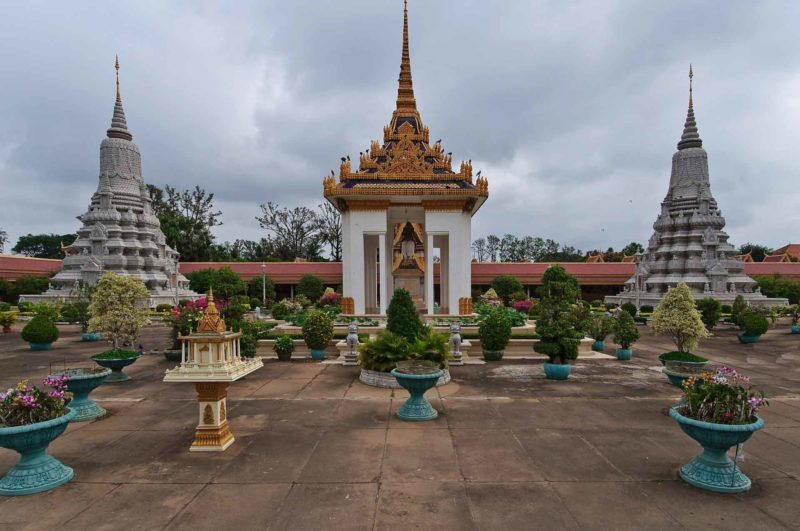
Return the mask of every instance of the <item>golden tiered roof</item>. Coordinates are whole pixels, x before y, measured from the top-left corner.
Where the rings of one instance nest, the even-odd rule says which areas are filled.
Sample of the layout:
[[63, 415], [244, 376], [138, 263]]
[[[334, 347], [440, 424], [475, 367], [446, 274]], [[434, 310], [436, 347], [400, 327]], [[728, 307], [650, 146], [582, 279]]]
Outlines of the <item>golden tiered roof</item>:
[[222, 334], [226, 332], [226, 325], [224, 319], [220, 314], [215, 304], [213, 296], [213, 292], [210, 287], [207, 302], [207, 306], [203, 314], [198, 323], [197, 330], [198, 333], [218, 333]]
[[352, 208], [376, 208], [380, 202], [377, 198], [395, 196], [435, 197], [441, 209], [443, 200], [473, 213], [488, 196], [488, 181], [479, 174], [474, 180], [471, 161], [462, 161], [458, 173], [452, 170], [452, 153], [445, 153], [440, 140], [430, 145], [429, 130], [422, 122], [414, 95], [410, 61], [408, 30], [408, 6], [405, 0], [402, 55], [396, 106], [389, 124], [384, 129], [383, 143], [372, 141], [370, 148], [360, 154], [358, 170], [353, 171], [349, 157], [343, 157], [341, 161], [338, 183], [333, 172], [323, 180], [324, 196], [341, 210]]

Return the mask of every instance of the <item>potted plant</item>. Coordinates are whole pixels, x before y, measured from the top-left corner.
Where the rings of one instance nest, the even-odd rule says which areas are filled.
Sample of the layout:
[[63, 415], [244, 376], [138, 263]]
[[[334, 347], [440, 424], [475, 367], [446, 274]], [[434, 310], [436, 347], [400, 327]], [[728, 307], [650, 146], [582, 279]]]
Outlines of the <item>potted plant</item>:
[[304, 340], [311, 352], [311, 358], [318, 361], [325, 359], [325, 351], [333, 337], [334, 329], [332, 319], [322, 311], [314, 310], [309, 313], [305, 322], [302, 327], [302, 332]]
[[616, 319], [614, 331], [614, 342], [621, 346], [616, 351], [618, 360], [630, 360], [632, 357], [631, 345], [640, 338], [640, 333], [632, 316], [626, 311], [622, 311]]
[[292, 354], [295, 348], [294, 343], [291, 337], [287, 335], [280, 335], [274, 340], [273, 349], [276, 353], [280, 361], [291, 361]]
[[577, 298], [579, 291], [577, 280], [560, 266], [550, 266], [543, 275], [542, 284], [539, 288], [540, 301], [538, 305], [539, 317], [536, 323], [536, 332], [541, 339], [532, 346], [536, 352], [547, 355], [549, 360], [544, 365], [545, 376], [550, 379], [563, 380], [568, 379], [570, 372], [570, 362], [577, 358], [579, 341], [574, 325], [571, 305]]
[[757, 415], [759, 408], [768, 404], [761, 392], [754, 391], [747, 377], [740, 375], [733, 369], [723, 366], [714, 373], [706, 372], [688, 379], [683, 386], [684, 396], [681, 402], [670, 409], [669, 415], [677, 421], [682, 430], [703, 447], [703, 453], [681, 468], [680, 475], [684, 481], [702, 489], [724, 493], [744, 492], [750, 489], [751, 481], [728, 456], [728, 450], [733, 446], [742, 444], [750, 438], [754, 432], [763, 427], [765, 421]]
[[663, 353], [657, 357], [663, 366], [670, 362], [679, 362], [683, 364], [694, 364], [698, 366], [704, 366], [708, 363], [708, 359], [687, 352], [675, 351]]
[[106, 410], [89, 398], [89, 394], [103, 383], [112, 373], [111, 369], [100, 367], [84, 368], [69, 368], [48, 376], [53, 381], [60, 379], [66, 379], [66, 389], [73, 395], [69, 405], [70, 409], [76, 412], [72, 422], [79, 422], [97, 419], [106, 415]]
[[122, 347], [133, 344], [140, 331], [148, 322], [148, 310], [144, 303], [149, 297], [149, 293], [144, 283], [134, 277], [118, 275], [112, 272], [106, 272], [97, 283], [89, 308], [90, 316], [90, 328], [104, 332], [107, 338], [112, 344], [112, 350], [91, 357], [95, 362], [112, 370], [112, 374], [108, 377], [107, 382], [116, 382], [130, 380], [129, 376], [122, 371], [123, 368], [135, 362], [140, 354]]
[[652, 315], [650, 326], [654, 333], [669, 336], [675, 344], [678, 352], [689, 352], [698, 345], [699, 339], [708, 337], [709, 333], [693, 301], [691, 292], [685, 283], [679, 283], [676, 287], [669, 289]]
[[489, 361], [498, 361], [502, 359], [505, 348], [510, 340], [512, 327], [506, 311], [503, 307], [497, 307], [492, 309], [480, 323], [478, 332], [480, 337], [484, 360]]
[[49, 392], [29, 385], [27, 381], [20, 382], [17, 386], [5, 393], [0, 393], [0, 446], [18, 452], [21, 456], [19, 462], [0, 479], [0, 495], [9, 496], [27, 495], [50, 490], [71, 480], [74, 474], [73, 470], [52, 457], [46, 451], [49, 444], [64, 432], [68, 423], [75, 417], [75, 412], [66, 407], [70, 400], [69, 393], [65, 391], [66, 376], [56, 378], [46, 378], [43, 383], [53, 388]]
[[753, 343], [757, 342], [762, 334], [766, 333], [769, 327], [769, 323], [766, 317], [760, 311], [749, 309], [740, 314], [739, 319], [739, 324], [742, 332], [738, 337], [739, 341], [744, 344]]
[[51, 348], [52, 343], [56, 341], [59, 336], [59, 332], [53, 321], [43, 315], [35, 315], [24, 327], [21, 334], [22, 339], [28, 342], [31, 350], [47, 350]]
[[238, 322], [238, 327], [242, 334], [240, 341], [240, 348], [241, 356], [245, 358], [254, 358], [257, 356], [258, 340], [265, 338], [268, 333], [271, 329], [272, 325], [263, 321], [255, 319], [243, 319]]
[[17, 320], [17, 313], [10, 311], [2, 311], [0, 314], [0, 326], [2, 326], [3, 333], [11, 333], [12, 330], [11, 327]]
[[788, 313], [791, 319], [791, 334], [800, 334], [800, 324], [797, 322], [800, 321], [800, 304], [796, 304], [789, 307], [789, 311]]
[[604, 341], [614, 330], [614, 318], [608, 315], [602, 314], [595, 314], [589, 319], [587, 334], [595, 340], [592, 346], [592, 351], [603, 352], [604, 350]]

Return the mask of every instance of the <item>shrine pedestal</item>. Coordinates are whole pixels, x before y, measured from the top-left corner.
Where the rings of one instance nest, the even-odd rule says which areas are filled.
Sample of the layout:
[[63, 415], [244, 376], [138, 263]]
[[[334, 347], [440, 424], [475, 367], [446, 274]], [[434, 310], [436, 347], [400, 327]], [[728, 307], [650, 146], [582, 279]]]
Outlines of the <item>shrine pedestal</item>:
[[199, 420], [195, 435], [195, 439], [191, 446], [189, 451], [224, 451], [235, 441], [227, 420], [227, 409], [226, 404], [229, 382], [195, 382], [195, 388], [198, 396]]

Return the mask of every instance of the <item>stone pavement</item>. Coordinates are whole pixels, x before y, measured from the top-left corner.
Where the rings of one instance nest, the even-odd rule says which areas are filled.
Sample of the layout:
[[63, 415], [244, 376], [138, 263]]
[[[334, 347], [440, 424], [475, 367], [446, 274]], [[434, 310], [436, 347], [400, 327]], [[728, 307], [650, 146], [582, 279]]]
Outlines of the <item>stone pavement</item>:
[[[72, 425], [50, 448], [51, 453], [76, 470], [73, 482], [49, 493], [19, 498], [0, 498], [0, 529], [269, 529], [273, 530], [468, 529], [800, 529], [800, 336], [789, 336], [784, 324], [754, 345], [739, 345], [733, 330], [721, 330], [698, 350], [707, 357], [743, 370], [770, 395], [771, 407], [764, 412], [766, 426], [745, 445], [742, 468], [755, 482], [751, 492], [739, 495], [710, 494], [686, 485], [677, 478], [677, 469], [700, 450], [663, 412], [680, 396], [660, 372], [656, 354], [671, 349], [667, 340], [647, 334], [637, 343], [632, 361], [578, 361], [568, 382], [545, 381], [539, 361], [452, 367], [453, 383], [427, 394], [441, 415], [435, 422], [405, 424], [393, 416], [406, 392], [370, 388], [357, 381], [358, 368], [314, 363], [268, 361], [263, 369], [230, 387], [229, 416], [236, 443], [223, 454], [201, 454], [188, 452], [197, 416], [192, 385], [160, 382], [168, 363], [158, 355], [146, 355], [127, 370], [133, 381], [102, 386], [93, 394], [112, 415], [94, 423]], [[91, 365], [88, 356], [103, 349], [103, 345], [80, 343], [74, 327], [62, 327], [62, 337], [50, 352], [30, 352], [16, 333], [0, 337], [0, 389], [23, 378], [41, 379], [52, 365]], [[153, 325], [142, 336], [146, 348], [163, 348], [167, 330]], [[0, 448], [0, 474], [16, 461], [16, 454]]]

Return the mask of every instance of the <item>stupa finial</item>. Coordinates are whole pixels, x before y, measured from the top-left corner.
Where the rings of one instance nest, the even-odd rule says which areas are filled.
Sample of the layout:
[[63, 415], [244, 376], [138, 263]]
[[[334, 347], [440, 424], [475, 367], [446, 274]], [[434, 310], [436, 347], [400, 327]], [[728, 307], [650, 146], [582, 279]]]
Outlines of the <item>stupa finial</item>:
[[118, 55], [115, 55], [116, 85], [116, 96], [114, 110], [112, 118], [111, 126], [107, 131], [108, 138], [118, 138], [132, 141], [132, 134], [128, 131], [126, 119], [121, 99], [119, 75], [119, 60]]
[[679, 150], [690, 148], [702, 148], [702, 141], [699, 135], [693, 108], [693, 70], [690, 63], [689, 76], [689, 104], [683, 133], [680, 140], [677, 145]]
[[408, 18], [408, 0], [404, 0], [404, 14], [403, 37], [401, 63], [400, 73], [398, 83], [397, 110], [408, 111], [416, 111], [416, 104], [413, 89], [410, 60], [409, 41]]

